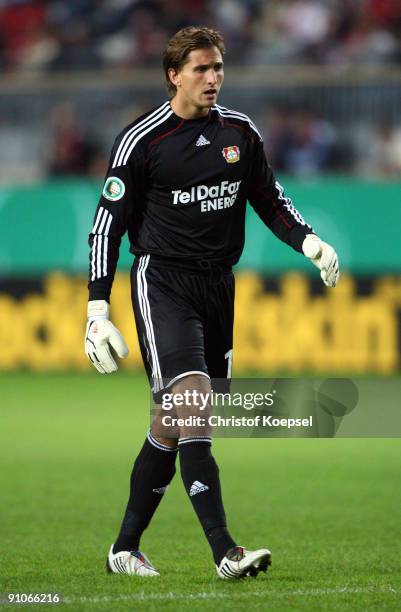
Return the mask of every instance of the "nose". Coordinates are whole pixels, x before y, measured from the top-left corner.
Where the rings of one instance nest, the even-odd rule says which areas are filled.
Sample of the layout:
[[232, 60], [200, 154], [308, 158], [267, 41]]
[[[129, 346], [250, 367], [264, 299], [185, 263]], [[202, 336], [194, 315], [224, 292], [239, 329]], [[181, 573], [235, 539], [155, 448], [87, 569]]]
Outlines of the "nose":
[[207, 76], [207, 81], [209, 85], [216, 85], [217, 83], [217, 76], [215, 71], [213, 68], [209, 70]]

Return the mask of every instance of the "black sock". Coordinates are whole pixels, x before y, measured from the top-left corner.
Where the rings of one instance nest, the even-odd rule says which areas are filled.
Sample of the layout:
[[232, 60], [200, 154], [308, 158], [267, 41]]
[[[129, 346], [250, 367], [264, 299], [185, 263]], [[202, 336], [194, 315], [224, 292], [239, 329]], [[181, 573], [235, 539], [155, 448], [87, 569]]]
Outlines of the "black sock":
[[187, 440], [179, 442], [179, 449], [181, 473], [185, 488], [211, 547], [215, 563], [219, 564], [227, 551], [236, 545], [234, 541], [227, 530], [226, 521], [222, 499], [218, 467], [211, 453], [210, 442], [191, 442]]
[[130, 482], [130, 495], [118, 537], [113, 548], [114, 553], [124, 550], [138, 550], [141, 536], [152, 518], [162, 498], [166, 488], [171, 481], [175, 473], [175, 462], [177, 454], [177, 449], [171, 449], [157, 442], [150, 432], [134, 464]]

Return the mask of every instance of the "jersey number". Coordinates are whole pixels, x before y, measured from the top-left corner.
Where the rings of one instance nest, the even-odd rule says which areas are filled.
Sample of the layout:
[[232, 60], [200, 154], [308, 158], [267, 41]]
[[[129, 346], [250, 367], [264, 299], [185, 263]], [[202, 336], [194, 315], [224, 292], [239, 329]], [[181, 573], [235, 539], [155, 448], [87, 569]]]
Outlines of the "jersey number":
[[228, 362], [227, 369], [227, 378], [229, 379], [231, 378], [232, 370], [232, 356], [233, 350], [231, 349], [225, 353], [225, 358]]

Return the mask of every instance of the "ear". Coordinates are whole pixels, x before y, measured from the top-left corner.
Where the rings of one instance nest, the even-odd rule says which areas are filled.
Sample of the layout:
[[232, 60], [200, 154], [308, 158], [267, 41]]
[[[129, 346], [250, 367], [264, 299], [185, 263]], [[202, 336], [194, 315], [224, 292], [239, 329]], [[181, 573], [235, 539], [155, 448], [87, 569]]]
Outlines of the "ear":
[[175, 72], [177, 71], [173, 68], [169, 68], [168, 70], [168, 74], [169, 78], [173, 85], [177, 86], [175, 87], [180, 87], [181, 85], [181, 78], [179, 72]]

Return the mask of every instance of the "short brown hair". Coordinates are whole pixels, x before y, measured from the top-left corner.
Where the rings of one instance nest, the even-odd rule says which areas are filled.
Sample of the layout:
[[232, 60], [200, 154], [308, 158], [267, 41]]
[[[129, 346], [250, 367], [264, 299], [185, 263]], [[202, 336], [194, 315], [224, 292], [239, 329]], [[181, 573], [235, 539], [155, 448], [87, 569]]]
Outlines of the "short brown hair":
[[210, 48], [216, 46], [223, 56], [225, 52], [225, 47], [223, 37], [220, 32], [206, 27], [198, 27], [190, 26], [180, 30], [169, 40], [163, 53], [163, 68], [165, 75], [168, 93], [172, 98], [176, 92], [176, 87], [170, 80], [168, 72], [171, 68], [178, 72], [186, 62], [188, 56], [191, 51], [198, 49]]

